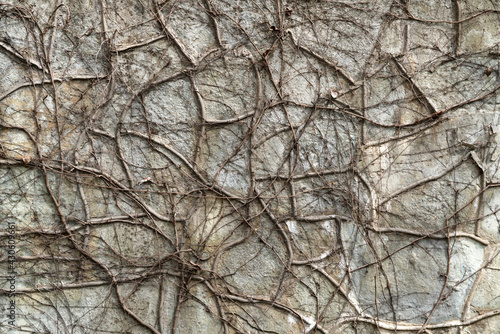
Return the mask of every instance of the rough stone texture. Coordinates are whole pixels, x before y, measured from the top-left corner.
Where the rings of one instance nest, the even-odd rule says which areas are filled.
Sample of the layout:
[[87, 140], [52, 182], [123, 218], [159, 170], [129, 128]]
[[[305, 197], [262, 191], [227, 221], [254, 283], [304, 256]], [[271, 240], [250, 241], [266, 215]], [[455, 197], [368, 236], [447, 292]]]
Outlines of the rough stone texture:
[[[500, 333], [500, 169], [498, 92], [500, 88], [500, 3], [483, 0], [342, 1], [296, 0], [225, 1], [221, 0], [146, 1], [124, 0], [25, 0], [0, 3], [0, 240], [1, 333], [427, 333]], [[9, 240], [15, 240], [15, 263], [8, 256]], [[10, 303], [15, 301], [15, 320], [7, 318]], [[15, 284], [11, 285], [9, 265], [15, 265]]]

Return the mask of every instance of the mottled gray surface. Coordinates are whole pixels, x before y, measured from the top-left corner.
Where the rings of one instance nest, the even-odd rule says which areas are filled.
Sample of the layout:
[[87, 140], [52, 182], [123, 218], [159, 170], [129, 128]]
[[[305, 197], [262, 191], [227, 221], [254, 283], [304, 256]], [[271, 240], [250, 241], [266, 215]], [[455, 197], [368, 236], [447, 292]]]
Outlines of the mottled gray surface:
[[[498, 99], [500, 42], [499, 3], [483, 0], [259, 1], [181, 0], [9, 1], [0, 5], [0, 237], [2, 248], [0, 255], [0, 333], [438, 333], [500, 333], [500, 168]], [[9, 297], [8, 264], [9, 226], [15, 225], [16, 277], [15, 294]], [[16, 320], [9, 324], [7, 307], [12, 300], [16, 302]]]

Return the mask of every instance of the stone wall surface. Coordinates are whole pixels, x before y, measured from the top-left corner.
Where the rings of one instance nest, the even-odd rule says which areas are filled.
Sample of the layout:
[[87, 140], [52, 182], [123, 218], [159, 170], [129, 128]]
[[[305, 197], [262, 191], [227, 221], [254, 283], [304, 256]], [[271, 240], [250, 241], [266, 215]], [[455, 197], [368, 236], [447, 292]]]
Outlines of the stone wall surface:
[[0, 314], [0, 333], [420, 333], [447, 334], [500, 333], [500, 132], [500, 2], [484, 0], [80, 0], [7, 0], [0, 4]]

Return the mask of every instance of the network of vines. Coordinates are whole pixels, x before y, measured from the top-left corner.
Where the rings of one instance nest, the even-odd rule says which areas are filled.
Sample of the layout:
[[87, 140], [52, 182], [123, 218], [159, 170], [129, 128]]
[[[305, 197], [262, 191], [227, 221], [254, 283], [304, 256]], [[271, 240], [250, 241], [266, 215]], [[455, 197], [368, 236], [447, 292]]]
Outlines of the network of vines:
[[[498, 280], [499, 204], [494, 201], [499, 182], [496, 146], [500, 43], [499, 5], [494, 1], [453, 0], [432, 2], [403, 0], [355, 1], [284, 0], [46, 1], [0, 3], [0, 123], [1, 245], [8, 250], [9, 226], [15, 226], [16, 289], [10, 291], [17, 307], [15, 324], [5, 317], [0, 320], [0, 332], [54, 333], [494, 333], [498, 326], [500, 307], [497, 296], [475, 300], [485, 283]], [[9, 284], [2, 282], [2, 305], [8, 305]], [[6, 250], [0, 254], [2, 274], [9, 263]]]

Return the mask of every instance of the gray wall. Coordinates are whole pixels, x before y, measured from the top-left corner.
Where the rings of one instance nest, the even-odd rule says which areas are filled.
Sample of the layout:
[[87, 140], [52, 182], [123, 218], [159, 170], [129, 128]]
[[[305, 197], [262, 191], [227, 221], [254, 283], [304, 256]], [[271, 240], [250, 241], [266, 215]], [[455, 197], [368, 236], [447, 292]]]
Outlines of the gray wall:
[[0, 4], [0, 213], [1, 333], [500, 333], [500, 236], [499, 113], [500, 3], [484, 0], [371, 0], [367, 1], [201, 0], [167, 1], [147, 0], [31, 0]]

